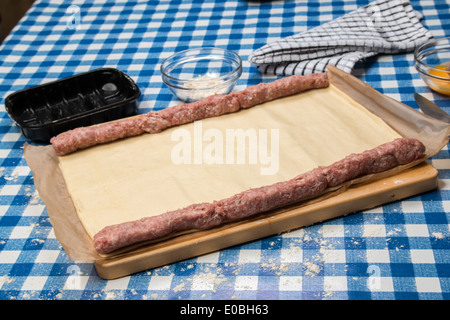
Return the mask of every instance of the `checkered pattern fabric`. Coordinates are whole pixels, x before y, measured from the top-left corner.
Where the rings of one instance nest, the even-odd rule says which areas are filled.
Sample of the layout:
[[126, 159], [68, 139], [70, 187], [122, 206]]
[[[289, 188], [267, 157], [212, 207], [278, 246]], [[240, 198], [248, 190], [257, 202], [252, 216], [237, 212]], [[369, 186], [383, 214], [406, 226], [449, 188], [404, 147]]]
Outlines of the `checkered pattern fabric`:
[[347, 72], [351, 72], [357, 61], [382, 53], [395, 53], [412, 51], [432, 37], [431, 33], [420, 24], [418, 16], [408, 1], [400, 0], [395, 1], [377, 0], [343, 16], [305, 32], [287, 37], [268, 44], [257, 50], [250, 57], [250, 61], [262, 72], [280, 75], [305, 74], [317, 72], [326, 72], [327, 65], [333, 65]]
[[[101, 67], [115, 67], [130, 75], [142, 90], [138, 112], [162, 109], [180, 103], [162, 82], [159, 69], [160, 63], [171, 54], [191, 47], [216, 46], [236, 51], [243, 58], [243, 73], [238, 83], [237, 90], [265, 81], [271, 81], [276, 77], [262, 73], [249, 62], [250, 54], [268, 43], [306, 31], [342, 16], [368, 4], [365, 0], [278, 1], [204, 0], [199, 1], [95, 0], [37, 0], [0, 47], [0, 240], [0, 299], [8, 300], [115, 299], [206, 299], [450, 299], [449, 215], [450, 211], [450, 158], [448, 145], [429, 161], [439, 170], [439, 188], [433, 191], [305, 228], [277, 235], [114, 280], [103, 280], [98, 277], [93, 264], [69, 260], [55, 236], [45, 208], [34, 186], [32, 175], [23, 156], [23, 144], [27, 141], [5, 111], [4, 100], [7, 95], [21, 89]], [[412, 53], [380, 54], [358, 62], [351, 72], [381, 92], [416, 108], [413, 95], [416, 90], [450, 112], [450, 99], [429, 90], [414, 70]], [[412, 7], [423, 15], [422, 23], [435, 37], [450, 36], [450, 13], [448, 1], [411, 0]]]

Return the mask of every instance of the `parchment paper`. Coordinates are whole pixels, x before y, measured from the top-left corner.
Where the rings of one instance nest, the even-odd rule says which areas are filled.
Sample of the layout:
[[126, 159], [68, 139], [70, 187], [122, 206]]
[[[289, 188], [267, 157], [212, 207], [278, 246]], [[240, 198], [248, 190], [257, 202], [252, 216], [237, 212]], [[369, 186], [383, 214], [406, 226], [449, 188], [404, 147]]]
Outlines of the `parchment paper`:
[[[25, 158], [33, 174], [36, 187], [45, 205], [56, 236], [71, 260], [76, 261], [94, 261], [104, 259], [94, 249], [90, 238], [83, 228], [69, 194], [65, 185], [64, 179], [59, 169], [57, 157], [52, 146], [33, 146], [25, 143], [24, 152]], [[430, 157], [435, 154], [447, 144], [450, 127], [447, 123], [437, 120], [426, 115], [378, 92], [368, 85], [355, 77], [336, 68], [330, 66], [328, 72], [331, 83], [382, 119], [403, 136], [416, 138], [422, 141], [426, 147], [426, 158]], [[367, 182], [371, 179], [379, 179], [379, 174], [359, 180]], [[393, 174], [411, 166], [405, 166], [384, 174]]]

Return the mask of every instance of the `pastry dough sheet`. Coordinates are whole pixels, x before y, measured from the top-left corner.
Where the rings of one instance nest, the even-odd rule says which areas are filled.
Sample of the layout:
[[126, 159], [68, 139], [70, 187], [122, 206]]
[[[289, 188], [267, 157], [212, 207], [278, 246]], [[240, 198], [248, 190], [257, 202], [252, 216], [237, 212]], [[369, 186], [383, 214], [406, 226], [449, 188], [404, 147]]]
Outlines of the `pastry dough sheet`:
[[[91, 238], [105, 226], [136, 220], [185, 207], [194, 203], [210, 202], [228, 197], [248, 189], [287, 180], [318, 166], [326, 166], [352, 153], [360, 153], [401, 136], [382, 120], [331, 84], [329, 88], [312, 90], [259, 105], [249, 109], [169, 129], [157, 134], [145, 134], [82, 150], [59, 158], [59, 164], [65, 181], [80, 220]], [[258, 156], [256, 163], [250, 163], [248, 156], [243, 164], [209, 164], [202, 158], [195, 160], [196, 148], [204, 156], [209, 146], [217, 146], [212, 138], [222, 136], [224, 152], [228, 130], [248, 130], [265, 134], [268, 142], [267, 153], [276, 152], [279, 157], [271, 157], [272, 164], [262, 163]], [[182, 143], [188, 143], [181, 136], [191, 138], [191, 164], [177, 164], [174, 158]], [[274, 174], [261, 174], [263, 168], [270, 168]], [[269, 143], [273, 137], [277, 138], [278, 146]], [[220, 134], [213, 137], [207, 134], [213, 132]], [[246, 156], [250, 153], [248, 142]], [[226, 154], [221, 156], [225, 163]]]

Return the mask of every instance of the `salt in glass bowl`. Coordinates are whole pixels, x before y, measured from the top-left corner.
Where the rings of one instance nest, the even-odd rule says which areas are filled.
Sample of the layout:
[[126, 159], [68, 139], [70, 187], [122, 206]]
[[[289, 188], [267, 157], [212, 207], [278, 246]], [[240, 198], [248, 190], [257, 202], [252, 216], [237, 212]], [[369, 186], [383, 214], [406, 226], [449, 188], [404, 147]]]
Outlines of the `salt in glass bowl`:
[[242, 73], [242, 59], [235, 52], [225, 49], [214, 47], [202, 47], [185, 50], [177, 53], [164, 60], [160, 68], [163, 82], [167, 85], [176, 97], [185, 102], [193, 102], [215, 94], [227, 94], [232, 91]]

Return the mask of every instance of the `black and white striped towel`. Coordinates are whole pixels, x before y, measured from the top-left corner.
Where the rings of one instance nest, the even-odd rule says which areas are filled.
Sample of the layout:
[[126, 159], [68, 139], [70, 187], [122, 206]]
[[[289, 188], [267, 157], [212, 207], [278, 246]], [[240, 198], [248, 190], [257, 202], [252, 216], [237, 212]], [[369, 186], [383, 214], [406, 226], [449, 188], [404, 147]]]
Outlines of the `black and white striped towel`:
[[299, 34], [293, 35], [266, 45], [254, 51], [249, 58], [250, 62], [263, 73], [280, 75], [305, 74], [317, 72], [325, 72], [328, 64], [333, 65], [347, 72], [351, 72], [356, 62], [362, 59], [379, 54], [392, 54], [412, 51], [417, 47], [432, 37], [431, 33], [420, 23], [421, 16], [412, 7], [408, 0], [376, 0], [367, 5], [334, 20]]

